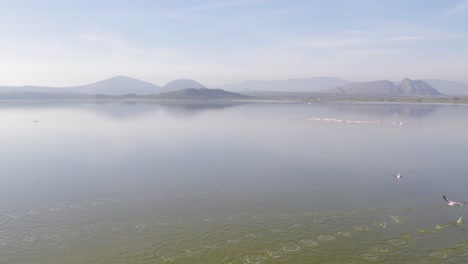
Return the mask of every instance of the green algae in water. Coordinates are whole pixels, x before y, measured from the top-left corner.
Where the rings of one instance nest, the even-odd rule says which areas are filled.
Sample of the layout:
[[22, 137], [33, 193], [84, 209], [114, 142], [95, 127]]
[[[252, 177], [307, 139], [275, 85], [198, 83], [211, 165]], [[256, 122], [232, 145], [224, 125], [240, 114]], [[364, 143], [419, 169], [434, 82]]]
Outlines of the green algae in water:
[[384, 260], [385, 258], [386, 257], [382, 254], [375, 252], [368, 251], [364, 252], [358, 253], [359, 257], [367, 261], [374, 262], [380, 262]]
[[[323, 263], [354, 263], [352, 262], [343, 262], [345, 258], [353, 255], [351, 249], [341, 256], [333, 256], [333, 248], [350, 247], [351, 239], [338, 239], [352, 235], [350, 231], [337, 231], [335, 225], [328, 225], [318, 226], [314, 231], [332, 231], [333, 233], [312, 236], [310, 240], [306, 238], [310, 229], [305, 229], [300, 232], [271, 232], [270, 228], [257, 229], [258, 232], [253, 232], [258, 225], [257, 221], [252, 219], [239, 223], [231, 222], [227, 224], [218, 223], [207, 225], [203, 222], [203, 218], [199, 218], [199, 228], [190, 224], [191, 232], [182, 227], [178, 232], [182, 232], [186, 236], [178, 239], [172, 239], [162, 246], [155, 246], [150, 254], [117, 259], [123, 263], [238, 263], [309, 263], [315, 254]], [[350, 260], [356, 263], [385, 262], [395, 249], [391, 247], [406, 246], [408, 241], [414, 238], [414, 234], [402, 234], [400, 238], [396, 238], [394, 243], [389, 240], [380, 241], [388, 244], [380, 244], [370, 245], [367, 250], [358, 254], [358, 258]], [[297, 214], [290, 219], [279, 218], [265, 226], [287, 227], [291, 230], [300, 230], [303, 225], [316, 226], [313, 222], [302, 222], [301, 226], [295, 226], [294, 222], [302, 220], [297, 218]], [[373, 231], [366, 226], [362, 225], [355, 227], [362, 232], [369, 232], [373, 234], [380, 231], [374, 227]], [[367, 243], [379, 242], [380, 238], [376, 237]], [[166, 229], [166, 225], [161, 229], [173, 233], [173, 229]], [[120, 263], [115, 259], [112, 263]], [[330, 262], [335, 257], [336, 262]], [[253, 224], [253, 229], [249, 226]], [[312, 249], [318, 247], [321, 249]]]
[[404, 247], [408, 245], [408, 241], [402, 239], [396, 238], [391, 239], [387, 240], [388, 243], [393, 246], [398, 247]]
[[435, 229], [439, 229], [438, 230], [447, 228], [449, 226], [445, 224], [437, 224], [435, 227]]
[[444, 259], [449, 258], [455, 256], [460, 256], [465, 254], [466, 253], [465, 250], [464, 250], [460, 248], [444, 248], [432, 252], [430, 253], [430, 257], [437, 258], [442, 258]]
[[300, 246], [297, 246], [299, 245], [289, 243], [289, 244], [282, 245], [281, 247], [281, 251], [286, 253], [299, 252], [300, 248]]
[[357, 226], [353, 228], [355, 229], [354, 230], [361, 232], [369, 232], [370, 230], [370, 228], [366, 226]]
[[282, 252], [278, 250], [265, 250], [264, 253], [265, 255], [274, 260], [276, 259], [280, 259], [284, 256], [283, 252]]
[[336, 240], [336, 237], [332, 235], [319, 235], [315, 238], [320, 241], [328, 242]]
[[[328, 218], [321, 216], [324, 223], [319, 224], [310, 219], [293, 214], [288, 218], [284, 215], [277, 217], [273, 215], [264, 215], [260, 217], [244, 215], [241, 221], [219, 221], [217, 216], [192, 218], [193, 221], [178, 221], [174, 224], [168, 223], [167, 219], [160, 219], [156, 221], [147, 223], [156, 227], [145, 229], [145, 234], [153, 233], [156, 239], [162, 230], [169, 236], [160, 240], [168, 243], [151, 246], [145, 254], [132, 253], [107, 263], [258, 263], [308, 263], [312, 260], [320, 259], [321, 263], [354, 263], [387, 262], [398, 247], [404, 247], [417, 236], [408, 232], [397, 237], [388, 239], [379, 235], [385, 235], [386, 231], [372, 226], [372, 221], [365, 217], [354, 217], [351, 223], [342, 222], [341, 215], [332, 210], [327, 210]], [[112, 227], [119, 226], [123, 227], [119, 234], [127, 232], [140, 234], [138, 220], [121, 225], [112, 225]], [[362, 251], [357, 256], [353, 248], [355, 240], [347, 238], [352, 236], [357, 237], [363, 236], [368, 242], [358, 243]], [[426, 255], [429, 259], [438, 260], [439, 250], [434, 250], [431, 255]], [[336, 256], [335, 248], [346, 249]], [[446, 251], [447, 256], [458, 256], [459, 253], [450, 253]], [[370, 221], [371, 228], [365, 225], [366, 219]], [[390, 225], [391, 229], [405, 226], [396, 226]], [[338, 224], [331, 222], [334, 218]], [[350, 231], [342, 229], [349, 227]], [[231, 219], [241, 219], [235, 217]]]
[[416, 236], [414, 234], [408, 233], [404, 233], [406, 234], [402, 234], [401, 233], [400, 238], [406, 241], [410, 241], [414, 239]]
[[460, 256], [465, 255], [466, 251], [460, 248], [445, 248], [447, 249], [444, 249], [447, 253], [449, 256]]
[[365, 264], [369, 262], [357, 259], [347, 259], [349, 260], [345, 260], [341, 262], [339, 263], [341, 264]]
[[468, 241], [460, 241], [455, 244], [457, 248], [458, 247], [461, 248], [468, 249]]
[[352, 236], [351, 232], [349, 231], [338, 231], [336, 232], [338, 236], [348, 238]]
[[394, 251], [394, 250], [391, 246], [384, 244], [375, 244], [377, 245], [372, 245], [369, 249], [371, 250], [369, 251], [380, 253], [390, 253]]
[[426, 234], [432, 234], [436, 233], [435, 230], [427, 228], [419, 228], [418, 231], [419, 233]]
[[428, 257], [418, 260], [420, 261], [415, 263], [428, 264], [447, 264], [448, 259], [443, 259]]
[[260, 264], [267, 259], [263, 256], [259, 255], [249, 255], [245, 256], [241, 259], [245, 261], [245, 263], [254, 264]]
[[387, 226], [387, 225], [386, 221], [382, 222], [375, 222], [374, 225], [380, 228], [386, 228]]
[[314, 240], [310, 239], [303, 239], [299, 241], [300, 245], [302, 245], [304, 247], [312, 248], [319, 247], [320, 245], [320, 243]]

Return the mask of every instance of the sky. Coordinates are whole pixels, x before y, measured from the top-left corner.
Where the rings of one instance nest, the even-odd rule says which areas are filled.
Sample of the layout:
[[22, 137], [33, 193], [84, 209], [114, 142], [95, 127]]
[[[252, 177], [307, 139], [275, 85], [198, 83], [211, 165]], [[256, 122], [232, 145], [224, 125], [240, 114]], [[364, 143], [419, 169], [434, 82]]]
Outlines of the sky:
[[188, 78], [212, 86], [249, 80], [271, 80], [325, 76], [343, 78], [350, 81], [399, 80], [403, 78], [420, 79], [437, 78], [468, 83], [468, 0], [218, 0], [40, 0], [0, 0], [0, 85], [24, 85], [65, 86], [86, 84], [119, 75], [127, 76], [161, 85], [175, 79]]

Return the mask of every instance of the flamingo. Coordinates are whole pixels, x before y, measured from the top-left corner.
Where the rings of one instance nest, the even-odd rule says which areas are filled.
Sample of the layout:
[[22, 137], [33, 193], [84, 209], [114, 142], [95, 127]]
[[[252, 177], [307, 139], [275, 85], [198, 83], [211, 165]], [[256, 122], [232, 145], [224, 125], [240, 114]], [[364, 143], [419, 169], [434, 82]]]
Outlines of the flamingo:
[[449, 206], [460, 205], [458, 206], [463, 207], [464, 202], [453, 201], [448, 199], [447, 199], [445, 195], [443, 195], [444, 200], [446, 201]]

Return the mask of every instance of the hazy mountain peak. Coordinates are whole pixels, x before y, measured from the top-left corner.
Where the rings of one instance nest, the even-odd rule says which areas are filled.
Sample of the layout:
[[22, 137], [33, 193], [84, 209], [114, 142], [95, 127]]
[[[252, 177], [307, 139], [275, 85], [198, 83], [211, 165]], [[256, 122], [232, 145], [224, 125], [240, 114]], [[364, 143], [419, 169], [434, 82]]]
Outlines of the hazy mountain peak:
[[421, 80], [412, 80], [408, 78], [404, 78], [397, 86], [392, 82], [387, 80], [383, 80], [368, 82], [349, 83], [337, 88], [333, 89], [329, 89], [328, 92], [338, 93], [355, 94], [365, 95], [384, 96], [410, 96], [433, 95], [441, 95], [441, 93], [423, 81]]
[[137, 79], [130, 77], [122, 75], [119, 75], [111, 77], [107, 79], [104, 80], [116, 80], [120, 81], [131, 80], [137, 80]]
[[356, 94], [379, 95], [388, 95], [393, 96], [399, 93], [398, 89], [393, 82], [386, 80], [376, 80], [378, 81], [349, 83], [337, 88], [331, 89], [327, 91], [337, 93]]
[[187, 100], [193, 100], [208, 99], [212, 100], [241, 99], [250, 98], [247, 96], [236, 93], [230, 92], [225, 91], [221, 89], [197, 88], [185, 88], [179, 90], [162, 93], [156, 96], [156, 98], [163, 99]]
[[178, 79], [167, 83], [163, 87], [164, 92], [175, 91], [190, 88], [194, 88], [196, 89], [201, 88], [205, 88], [206, 87], [202, 84], [194, 80], [190, 79]]
[[88, 94], [106, 94], [113, 95], [133, 93], [136, 94], [152, 94], [160, 92], [161, 87], [157, 85], [147, 82], [142, 81], [134, 78], [123, 76], [115, 76], [110, 78], [93, 83], [85, 85], [77, 86], [69, 88], [69, 90]]
[[431, 86], [425, 82], [421, 80], [412, 80], [408, 78], [404, 78], [400, 83], [399, 87], [400, 87], [402, 95], [411, 95], [409, 96], [418, 95], [441, 95], [441, 93]]
[[92, 83], [90, 84], [101, 83], [120, 83], [118, 84], [127, 83], [132, 83], [132, 84], [137, 82], [140, 83], [146, 83], [146, 82], [139, 80], [135, 78], [120, 75], [112, 77], [102, 80]]

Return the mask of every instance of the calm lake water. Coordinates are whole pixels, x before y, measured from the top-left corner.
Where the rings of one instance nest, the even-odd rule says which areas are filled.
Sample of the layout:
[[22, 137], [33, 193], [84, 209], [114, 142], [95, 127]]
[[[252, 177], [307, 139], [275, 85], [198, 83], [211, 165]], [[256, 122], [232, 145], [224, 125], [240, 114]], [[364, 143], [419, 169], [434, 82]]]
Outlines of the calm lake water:
[[[290, 104], [190, 105], [101, 103], [0, 103], [0, 263], [307, 263], [468, 263], [468, 208], [447, 205], [441, 195], [459, 201], [468, 201], [468, 105], [358, 104]], [[460, 216], [467, 223], [456, 223]]]

